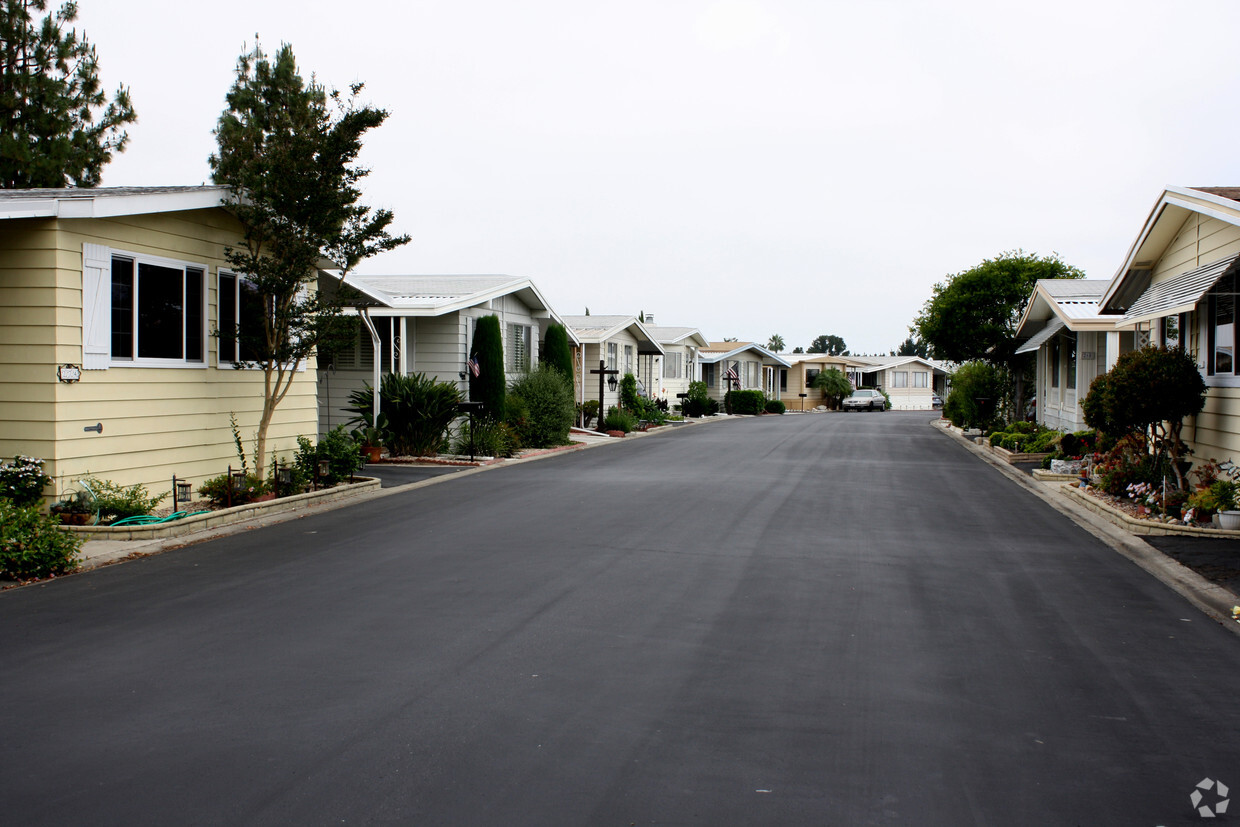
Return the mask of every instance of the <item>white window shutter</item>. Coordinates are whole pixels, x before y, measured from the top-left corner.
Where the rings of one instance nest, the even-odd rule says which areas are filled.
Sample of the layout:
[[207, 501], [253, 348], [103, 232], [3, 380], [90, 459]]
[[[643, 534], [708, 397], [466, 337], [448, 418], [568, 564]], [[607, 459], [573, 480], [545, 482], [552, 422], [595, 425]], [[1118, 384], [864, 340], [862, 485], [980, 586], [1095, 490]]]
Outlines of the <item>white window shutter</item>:
[[86, 243], [83, 247], [82, 287], [82, 315], [83, 369], [98, 370], [108, 368], [110, 360], [111, 332], [111, 305], [110, 252], [108, 246]]

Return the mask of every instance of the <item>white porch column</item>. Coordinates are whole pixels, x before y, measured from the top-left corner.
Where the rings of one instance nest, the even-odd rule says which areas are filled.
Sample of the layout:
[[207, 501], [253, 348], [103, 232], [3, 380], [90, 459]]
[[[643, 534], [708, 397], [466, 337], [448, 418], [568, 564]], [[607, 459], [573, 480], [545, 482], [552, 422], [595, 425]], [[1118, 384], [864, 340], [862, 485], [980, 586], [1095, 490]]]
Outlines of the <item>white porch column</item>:
[[1119, 356], [1120, 346], [1120, 331], [1107, 331], [1106, 336], [1106, 371], [1109, 372], [1115, 365]]
[[410, 374], [408, 356], [407, 317], [401, 315], [399, 325], [399, 349], [400, 373], [406, 375]]

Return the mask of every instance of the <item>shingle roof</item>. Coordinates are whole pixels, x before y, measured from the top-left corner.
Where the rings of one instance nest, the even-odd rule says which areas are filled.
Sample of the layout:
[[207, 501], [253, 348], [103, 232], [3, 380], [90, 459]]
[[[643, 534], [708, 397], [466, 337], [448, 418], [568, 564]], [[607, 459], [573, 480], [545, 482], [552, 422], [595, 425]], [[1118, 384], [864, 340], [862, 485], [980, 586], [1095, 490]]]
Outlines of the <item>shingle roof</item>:
[[1191, 189], [1225, 198], [1232, 200], [1240, 201], [1240, 187], [1189, 187]]
[[49, 217], [88, 218], [155, 213], [208, 208], [222, 206], [229, 192], [228, 187], [214, 186], [165, 186], [159, 187], [46, 188], [0, 190], [0, 219]]

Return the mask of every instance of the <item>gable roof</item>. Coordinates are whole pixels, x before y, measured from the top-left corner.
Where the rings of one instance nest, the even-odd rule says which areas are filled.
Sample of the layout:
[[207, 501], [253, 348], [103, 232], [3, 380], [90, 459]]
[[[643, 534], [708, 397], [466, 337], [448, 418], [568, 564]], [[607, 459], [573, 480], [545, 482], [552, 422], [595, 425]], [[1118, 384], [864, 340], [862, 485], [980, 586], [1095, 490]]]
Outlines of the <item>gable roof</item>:
[[763, 364], [779, 365], [790, 368], [790, 363], [762, 346], [751, 342], [713, 342], [699, 352], [699, 361], [703, 363], [714, 363], [735, 357], [747, 351], [755, 351], [762, 357]]
[[663, 348], [646, 327], [635, 316], [613, 315], [571, 315], [562, 317], [563, 322], [576, 337], [580, 344], [601, 344], [623, 331], [627, 331], [638, 341], [638, 353], [644, 355], [664, 355]]
[[847, 357], [857, 363], [859, 372], [864, 373], [872, 373], [879, 370], [897, 367], [912, 363], [918, 363], [934, 371], [946, 373], [946, 369], [941, 363], [915, 355], [908, 356], [853, 356]]
[[224, 206], [230, 189], [222, 186], [167, 186], [159, 187], [44, 188], [0, 190], [0, 219], [33, 218], [97, 218], [202, 209]]
[[701, 349], [709, 346], [709, 342], [698, 328], [670, 326], [660, 326], [645, 324], [645, 329], [662, 345], [687, 344], [694, 345]]
[[1153, 267], [1179, 232], [1188, 216], [1193, 213], [1205, 215], [1235, 226], [1240, 226], [1240, 187], [1165, 187], [1151, 210], [1099, 303], [1100, 313], [1108, 315], [1126, 314], [1150, 286]]
[[[1037, 281], [1018, 322], [1016, 335], [1018, 339], [1036, 334], [1052, 321], [1058, 319], [1072, 331], [1107, 330], [1116, 329], [1116, 316], [1104, 316], [1099, 313], [1099, 301], [1110, 285], [1110, 280], [1066, 279], [1043, 279]], [[1025, 343], [1017, 353], [1027, 352], [1029, 343]]]
[[[372, 301], [370, 315], [377, 316], [435, 317], [481, 305], [493, 299], [513, 294], [536, 313], [544, 313], [554, 320], [563, 322], [529, 278], [506, 275], [359, 275], [351, 272], [344, 280], [345, 284], [357, 290]], [[569, 339], [579, 344], [570, 327]], [[354, 302], [360, 306], [367, 302]]]

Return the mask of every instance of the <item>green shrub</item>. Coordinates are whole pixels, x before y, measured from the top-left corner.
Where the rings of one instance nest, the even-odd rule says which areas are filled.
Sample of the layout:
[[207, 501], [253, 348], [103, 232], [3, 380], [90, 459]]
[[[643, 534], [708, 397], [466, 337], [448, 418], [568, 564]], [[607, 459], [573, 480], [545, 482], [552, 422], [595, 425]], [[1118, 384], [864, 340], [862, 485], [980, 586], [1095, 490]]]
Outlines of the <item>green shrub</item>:
[[695, 381], [690, 383], [687, 396], [682, 405], [682, 411], [685, 416], [695, 418], [704, 416], [713, 415], [719, 411], [719, 403], [710, 397], [705, 383], [701, 381]]
[[765, 402], [765, 396], [760, 390], [740, 390], [728, 391], [725, 397], [725, 407], [730, 407], [733, 414], [746, 415], [755, 415], [763, 413]]
[[78, 566], [80, 549], [83, 541], [80, 536], [58, 529], [59, 518], [42, 516], [37, 505], [20, 506], [7, 498], [0, 498], [0, 578], [23, 580], [53, 576], [74, 570]]
[[573, 362], [571, 348], [565, 326], [557, 323], [553, 323], [548, 326], [544, 341], [543, 349], [540, 355], [542, 364], [558, 369], [570, 385], [570, 396], [573, 377]]
[[776, 414], [784, 414], [786, 409], [785, 403], [777, 399], [771, 399], [766, 402], [764, 407], [765, 413]]
[[230, 496], [229, 488], [231, 483], [229, 474], [225, 473], [205, 481], [198, 489], [198, 494], [206, 499], [215, 507], [234, 506], [250, 503], [267, 493], [267, 483], [253, 473], [244, 473], [240, 488], [233, 489]]
[[506, 380], [502, 334], [499, 318], [493, 314], [476, 319], [474, 339], [470, 355], [479, 364], [479, 376], [469, 375], [470, 400], [483, 403], [482, 415], [494, 422], [505, 421]]
[[1059, 442], [1059, 450], [1065, 457], [1070, 458], [1080, 457], [1093, 452], [1097, 446], [1097, 433], [1092, 430], [1063, 434]]
[[[997, 420], [998, 403], [1003, 395], [1003, 381], [999, 371], [987, 363], [974, 361], [964, 364], [952, 376], [953, 386], [944, 405], [943, 415], [959, 428], [979, 428], [986, 429], [993, 426]], [[987, 402], [979, 403], [977, 398], [986, 398]]]
[[94, 504], [99, 513], [101, 523], [106, 524], [130, 517], [150, 514], [171, 492], [152, 497], [142, 484], [124, 487], [109, 480], [101, 480], [91, 477], [85, 477], [80, 484], [94, 496]]
[[541, 364], [534, 369], [515, 380], [508, 387], [508, 400], [519, 400], [524, 407], [524, 421], [517, 429], [521, 445], [533, 448], [548, 447], [569, 444], [568, 435], [573, 423], [575, 411], [570, 381], [557, 369], [545, 364]]
[[632, 412], [636, 412], [639, 398], [636, 377], [631, 373], [626, 373], [620, 381], [619, 390], [619, 395], [620, 407], [625, 410]]
[[44, 488], [53, 481], [43, 470], [44, 461], [37, 458], [19, 455], [11, 462], [0, 463], [0, 498], [5, 498], [20, 506], [32, 505], [40, 502]]
[[1217, 480], [1195, 492], [1188, 498], [1187, 505], [1196, 510], [1198, 517], [1207, 517], [1219, 511], [1236, 509], [1238, 492], [1236, 483], [1229, 480]]
[[603, 430], [614, 431], [622, 431], [627, 434], [633, 431], [637, 428], [639, 423], [636, 417], [630, 413], [611, 405], [608, 409], [607, 414], [603, 422]]
[[1186, 485], [1179, 468], [1183, 444], [1180, 436], [1184, 418], [1200, 413], [1205, 403], [1206, 387], [1193, 357], [1180, 348], [1147, 347], [1120, 355], [1112, 370], [1094, 380], [1082, 405], [1086, 423], [1114, 439], [1132, 433], [1138, 433], [1151, 442], [1154, 453], [1166, 455], [1170, 461], [1171, 476], [1178, 488]]
[[453, 447], [454, 453], [461, 455], [470, 455], [470, 444], [471, 432], [473, 437], [473, 455], [485, 457], [510, 457], [516, 454], [519, 445], [516, 434], [508, 423], [497, 423], [484, 419], [475, 419], [472, 428], [467, 421], [459, 428]]
[[600, 405], [599, 400], [591, 399], [576, 405], [577, 415], [581, 423], [583, 428], [589, 428], [593, 420], [597, 418]]
[[638, 396], [630, 412], [640, 420], [645, 420], [657, 424], [661, 424], [667, 420], [666, 402], [661, 408], [659, 402], [649, 398]]
[[359, 445], [351, 435], [345, 431], [344, 426], [338, 426], [326, 434], [317, 444], [312, 444], [306, 436], [297, 437], [298, 449], [293, 459], [295, 482], [303, 486], [315, 479], [319, 461], [328, 461], [328, 475], [317, 478], [319, 486], [333, 486], [348, 479], [365, 465], [365, 459]]
[[884, 408], [886, 410], [890, 410], [892, 406], [891, 400], [889, 395], [884, 389], [880, 388], [875, 389], [883, 396], [885, 401]]
[[[394, 456], [434, 456], [444, 447], [448, 428], [457, 416], [460, 394], [456, 384], [436, 381], [421, 372], [407, 375], [387, 373], [383, 375], [380, 385], [380, 401], [382, 442]], [[367, 384], [364, 389], [350, 393], [349, 408], [355, 413], [349, 424], [370, 426], [373, 416], [374, 390]]]

